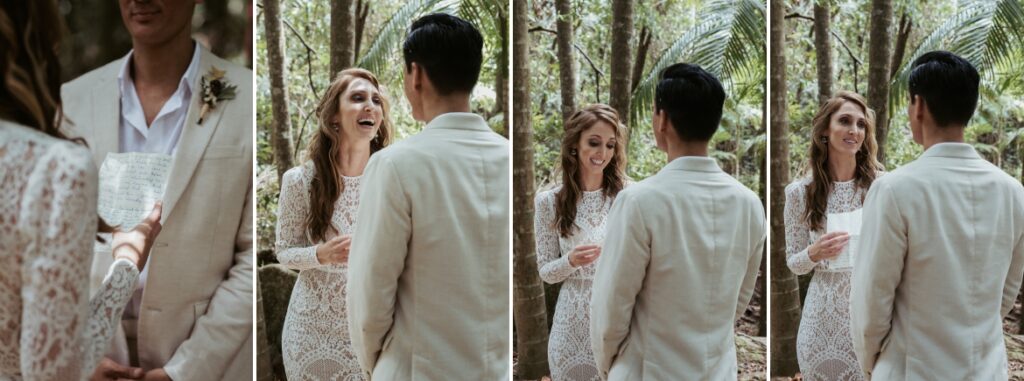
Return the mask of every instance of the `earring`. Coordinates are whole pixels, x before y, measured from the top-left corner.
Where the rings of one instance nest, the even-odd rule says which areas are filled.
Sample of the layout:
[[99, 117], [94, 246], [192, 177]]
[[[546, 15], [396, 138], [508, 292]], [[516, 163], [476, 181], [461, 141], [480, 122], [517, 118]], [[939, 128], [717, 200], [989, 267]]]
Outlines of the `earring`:
[[570, 152], [571, 155], [576, 155], [577, 153], [576, 149], [571, 149]]
[[826, 136], [821, 136], [820, 139], [821, 143], [828, 143], [828, 137]]

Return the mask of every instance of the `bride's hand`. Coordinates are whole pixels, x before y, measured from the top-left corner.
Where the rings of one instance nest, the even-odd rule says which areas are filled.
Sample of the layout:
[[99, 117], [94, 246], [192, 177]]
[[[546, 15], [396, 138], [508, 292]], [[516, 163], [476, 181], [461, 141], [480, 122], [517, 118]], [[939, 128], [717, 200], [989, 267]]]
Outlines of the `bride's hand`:
[[347, 263], [351, 244], [351, 235], [340, 235], [332, 238], [316, 247], [316, 255], [319, 262], [322, 264]]
[[128, 260], [135, 264], [139, 271], [142, 271], [147, 261], [151, 248], [162, 228], [160, 220], [162, 212], [162, 202], [157, 202], [149, 215], [130, 231], [115, 231], [112, 236], [112, 252], [115, 260], [123, 258]]
[[808, 248], [808, 252], [810, 259], [814, 262], [818, 262], [837, 257], [849, 241], [850, 237], [847, 232], [831, 232], [821, 236], [817, 241]]
[[589, 264], [595, 261], [601, 253], [601, 247], [597, 245], [581, 245], [574, 248], [568, 255], [570, 266], [577, 267]]

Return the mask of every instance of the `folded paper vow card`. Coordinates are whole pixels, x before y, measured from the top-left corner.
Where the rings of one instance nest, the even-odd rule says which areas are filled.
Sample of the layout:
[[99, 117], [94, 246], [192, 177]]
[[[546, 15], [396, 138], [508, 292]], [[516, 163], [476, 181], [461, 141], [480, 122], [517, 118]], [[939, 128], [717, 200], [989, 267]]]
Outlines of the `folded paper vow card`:
[[108, 153], [99, 170], [99, 190], [98, 213], [109, 225], [118, 225], [125, 230], [133, 228], [149, 214], [157, 201], [163, 198], [166, 184], [172, 164], [172, 156], [164, 154], [129, 152], [131, 153]]
[[854, 211], [843, 213], [831, 213], [827, 215], [826, 233], [838, 231], [847, 232], [850, 236], [848, 243], [837, 257], [827, 261], [827, 267], [831, 269], [845, 269], [852, 268], [853, 262], [853, 256], [857, 249], [859, 241], [861, 228], [862, 210], [858, 209]]

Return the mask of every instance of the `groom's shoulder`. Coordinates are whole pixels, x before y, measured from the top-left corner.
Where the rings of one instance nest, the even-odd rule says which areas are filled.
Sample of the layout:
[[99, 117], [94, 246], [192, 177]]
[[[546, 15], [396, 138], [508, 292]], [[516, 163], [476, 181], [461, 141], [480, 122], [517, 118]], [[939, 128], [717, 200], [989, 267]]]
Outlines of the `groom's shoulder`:
[[252, 85], [253, 71], [242, 65], [230, 61], [218, 56], [207, 50], [206, 53], [211, 64], [218, 69], [226, 71], [225, 76], [230, 84], [237, 86], [236, 96], [243, 97], [247, 97], [251, 99], [252, 95]]
[[110, 80], [116, 80], [121, 68], [124, 64], [124, 56], [85, 73], [67, 82], [62, 85], [62, 97], [67, 98], [69, 95], [91, 90], [93, 86], [97, 83]]

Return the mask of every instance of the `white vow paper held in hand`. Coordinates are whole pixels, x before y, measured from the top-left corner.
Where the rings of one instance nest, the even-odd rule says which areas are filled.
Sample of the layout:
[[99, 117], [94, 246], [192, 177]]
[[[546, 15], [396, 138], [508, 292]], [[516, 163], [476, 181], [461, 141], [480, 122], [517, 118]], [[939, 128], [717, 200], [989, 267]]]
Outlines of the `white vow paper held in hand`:
[[847, 244], [837, 257], [828, 260], [826, 266], [830, 269], [847, 269], [852, 268], [853, 262], [853, 256], [857, 249], [859, 241], [861, 228], [862, 212], [861, 208], [854, 211], [843, 213], [830, 213], [827, 217], [827, 233], [838, 231], [847, 232], [850, 238]]
[[127, 153], [108, 153], [99, 171], [99, 187], [98, 214], [110, 225], [118, 225], [125, 230], [133, 228], [149, 214], [157, 201], [163, 198], [167, 181], [172, 164], [172, 156], [164, 154], [131, 152]]

